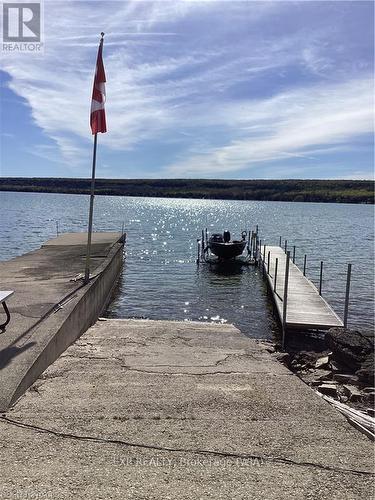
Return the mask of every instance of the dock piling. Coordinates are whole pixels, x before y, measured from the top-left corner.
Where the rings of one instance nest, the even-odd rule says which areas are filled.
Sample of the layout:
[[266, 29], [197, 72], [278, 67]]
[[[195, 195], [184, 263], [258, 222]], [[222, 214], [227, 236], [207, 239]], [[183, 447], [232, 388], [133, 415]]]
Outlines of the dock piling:
[[295, 262], [295, 252], [296, 248], [297, 247], [293, 246], [293, 258], [292, 256], [293, 265]]
[[60, 222], [56, 221], [56, 234], [58, 238], [59, 236], [59, 223]]
[[323, 261], [321, 261], [320, 266], [320, 270], [319, 287], [319, 295], [321, 295], [322, 289], [323, 270]]
[[283, 304], [282, 330], [282, 348], [284, 351], [285, 343], [286, 326], [287, 308], [288, 289], [289, 273], [290, 251], [287, 251], [286, 256], [285, 272], [284, 283]]
[[268, 251], [267, 262], [267, 274], [270, 274], [270, 251]]
[[345, 328], [347, 327], [347, 323], [349, 306], [350, 285], [351, 281], [351, 273], [352, 265], [350, 262], [348, 265], [347, 272], [346, 291], [345, 299], [344, 314], [344, 319], [343, 323]]
[[199, 238], [197, 240], [197, 256], [196, 263], [198, 266], [200, 262], [201, 248], [201, 244], [200, 244], [201, 242]]
[[265, 275], [265, 267], [266, 251], [266, 246], [267, 248], [266, 244], [264, 244], [263, 249], [263, 258], [261, 253], [262, 266], [263, 276]]
[[282, 244], [282, 238], [280, 235], [279, 240], [279, 245], [281, 248]]
[[305, 253], [304, 258], [303, 273], [304, 276], [306, 276], [306, 264], [307, 256]]
[[284, 250], [286, 254], [287, 252], [287, 240], [285, 240], [284, 246]]
[[278, 258], [275, 259], [275, 263], [274, 280], [274, 292], [276, 293], [277, 276], [278, 266]]

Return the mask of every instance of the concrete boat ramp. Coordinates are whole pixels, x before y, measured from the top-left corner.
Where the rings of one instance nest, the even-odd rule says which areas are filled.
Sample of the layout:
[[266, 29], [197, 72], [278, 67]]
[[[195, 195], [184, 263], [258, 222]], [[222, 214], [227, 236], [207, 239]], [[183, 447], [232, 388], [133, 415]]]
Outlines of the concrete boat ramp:
[[233, 326], [198, 323], [136, 320], [107, 320], [97, 322], [53, 363], [8, 412], [0, 416], [0, 465], [2, 473], [1, 498], [84, 499], [337, 499], [371, 499], [373, 490], [373, 447], [369, 439], [350, 426], [342, 416], [267, 352], [261, 344], [244, 336]]
[[63, 234], [34, 252], [0, 264], [1, 289], [16, 291], [8, 302], [12, 320], [0, 337], [0, 498], [5, 500], [26, 499], [238, 499], [372, 499], [373, 471], [373, 447], [369, 439], [348, 424], [344, 417], [270, 355], [260, 343], [246, 337], [233, 326], [171, 321], [112, 320], [96, 321], [110, 299], [122, 266], [124, 235], [117, 233], [95, 234], [93, 240], [92, 280], [87, 284], [71, 280], [84, 269], [86, 234]]

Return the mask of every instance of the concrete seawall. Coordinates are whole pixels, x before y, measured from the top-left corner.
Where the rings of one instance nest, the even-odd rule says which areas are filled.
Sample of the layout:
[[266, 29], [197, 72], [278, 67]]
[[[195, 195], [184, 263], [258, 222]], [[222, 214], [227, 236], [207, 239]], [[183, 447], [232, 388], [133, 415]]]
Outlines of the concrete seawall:
[[79, 280], [75, 282], [70, 280], [84, 269], [86, 233], [67, 233], [44, 244], [41, 249], [0, 264], [0, 281], [2, 289], [16, 290], [8, 304], [12, 319], [5, 332], [0, 335], [0, 411], [6, 411], [25, 391], [49, 365], [55, 361], [66, 348], [93, 324], [108, 304], [122, 267], [123, 259], [124, 236], [120, 233], [97, 233], [93, 234], [92, 255], [92, 278], [86, 286]]

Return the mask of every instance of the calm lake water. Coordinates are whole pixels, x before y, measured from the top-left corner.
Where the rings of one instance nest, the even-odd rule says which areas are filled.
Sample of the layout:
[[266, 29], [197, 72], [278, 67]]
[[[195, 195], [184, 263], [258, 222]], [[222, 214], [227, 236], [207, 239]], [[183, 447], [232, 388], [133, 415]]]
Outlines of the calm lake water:
[[[318, 284], [320, 260], [324, 260], [323, 295], [341, 317], [343, 312], [347, 263], [352, 262], [353, 268], [349, 325], [371, 331], [374, 325], [374, 207], [362, 205], [242, 201], [144, 198], [97, 196], [95, 202], [95, 214], [94, 227], [96, 231], [119, 231], [124, 223], [127, 234], [126, 257], [123, 272], [116, 295], [107, 312], [109, 317], [191, 320], [233, 323], [249, 336], [259, 338], [271, 338], [275, 326], [264, 283], [256, 267], [242, 267], [232, 274], [204, 265], [196, 266], [196, 240], [202, 228], [207, 227], [212, 233], [228, 229], [238, 238], [242, 229], [252, 229], [258, 224], [261, 237], [269, 244], [278, 245], [280, 235], [287, 239], [289, 247], [296, 245], [296, 264], [303, 264], [303, 254], [308, 254], [307, 276]], [[1, 192], [0, 197], [1, 213], [7, 215], [0, 220], [0, 260], [6, 260], [37, 248], [46, 240], [56, 235], [56, 220], [62, 232], [85, 231], [87, 226], [88, 196]]]

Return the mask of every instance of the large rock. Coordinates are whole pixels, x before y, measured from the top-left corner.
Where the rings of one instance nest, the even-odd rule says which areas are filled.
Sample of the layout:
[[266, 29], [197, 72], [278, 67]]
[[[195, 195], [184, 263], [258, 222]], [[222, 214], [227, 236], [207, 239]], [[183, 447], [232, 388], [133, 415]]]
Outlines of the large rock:
[[352, 385], [343, 385], [343, 390], [344, 394], [348, 397], [349, 401], [358, 401], [361, 399], [362, 395], [360, 390], [356, 387]]
[[342, 384], [357, 384], [359, 380], [359, 377], [355, 375], [351, 374], [349, 374], [335, 373], [333, 376], [333, 380], [334, 380]]
[[375, 374], [374, 367], [374, 355], [375, 354], [371, 353], [365, 359], [362, 363], [360, 369], [356, 371], [356, 374], [361, 382], [365, 384], [369, 384], [374, 385], [374, 378]]
[[374, 351], [374, 344], [371, 338], [365, 336], [358, 331], [341, 328], [332, 328], [327, 333], [325, 339], [327, 344], [332, 352], [332, 358], [349, 369], [353, 372], [361, 369], [362, 365]]
[[318, 358], [319, 358], [325, 353], [320, 353], [313, 351], [301, 351], [294, 353], [293, 358], [291, 362], [291, 368], [315, 368], [316, 363]]

